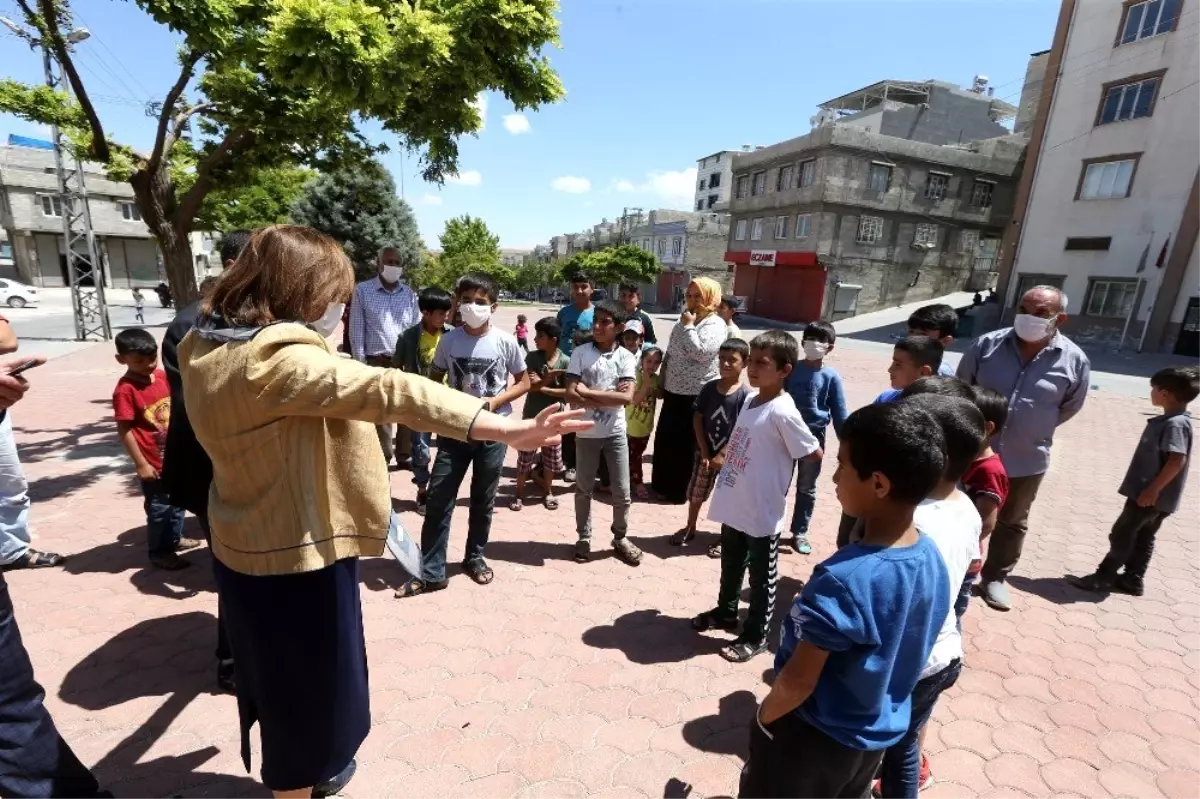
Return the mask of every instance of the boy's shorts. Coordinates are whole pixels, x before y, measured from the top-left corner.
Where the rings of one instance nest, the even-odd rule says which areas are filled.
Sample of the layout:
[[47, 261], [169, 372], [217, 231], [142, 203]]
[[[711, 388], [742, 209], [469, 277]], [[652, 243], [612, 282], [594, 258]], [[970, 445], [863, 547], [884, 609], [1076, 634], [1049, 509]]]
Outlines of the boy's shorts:
[[546, 470], [552, 474], [556, 474], [564, 471], [562, 444], [558, 443], [545, 446], [539, 450], [527, 451], [518, 451], [516, 470], [518, 476], [528, 477], [539, 464]]
[[712, 494], [717, 476], [721, 470], [703, 466], [698, 454], [694, 456], [693, 468], [687, 489], [687, 501], [704, 503]]

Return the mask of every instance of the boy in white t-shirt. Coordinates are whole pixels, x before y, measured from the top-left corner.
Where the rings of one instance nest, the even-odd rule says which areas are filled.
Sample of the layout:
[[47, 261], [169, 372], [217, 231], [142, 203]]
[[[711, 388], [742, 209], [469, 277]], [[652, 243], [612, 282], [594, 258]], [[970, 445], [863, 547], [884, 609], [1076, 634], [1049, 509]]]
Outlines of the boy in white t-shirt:
[[[960, 586], [974, 560], [980, 557], [981, 520], [975, 505], [956, 485], [978, 454], [986, 437], [986, 423], [976, 404], [965, 397], [972, 395], [968, 386], [953, 378], [928, 378], [916, 382], [903, 393], [899, 401], [918, 407], [932, 415], [944, 432], [946, 444], [946, 470], [936, 487], [916, 509], [913, 522], [919, 532], [933, 540], [945, 564], [951, 586]], [[886, 751], [881, 766], [880, 794], [884, 797], [915, 797], [931, 778], [927, 758], [920, 752], [924, 728], [942, 692], [955, 684], [961, 671], [963, 648], [957, 615], [951, 607], [942, 625], [925, 666], [913, 691], [909, 726], [904, 736]]]
[[777, 546], [784, 523], [785, 500], [795, 460], [822, 458], [822, 451], [816, 438], [810, 431], [783, 384], [800, 354], [796, 339], [784, 331], [770, 330], [752, 339], [747, 367], [748, 382], [753, 389], [739, 415], [724, 451], [725, 456], [710, 506], [709, 519], [721, 523], [721, 576], [717, 607], [694, 618], [691, 625], [698, 631], [717, 629], [732, 631], [738, 626], [738, 603], [744, 576], [749, 569], [750, 608], [741, 634], [720, 653], [732, 662], [744, 662], [765, 651], [777, 577]]
[[572, 406], [589, 409], [584, 419], [595, 422], [593, 428], [576, 434], [576, 486], [575, 505], [578, 539], [575, 550], [575, 561], [586, 562], [591, 558], [591, 505], [601, 458], [606, 461], [611, 482], [613, 548], [618, 558], [632, 567], [639, 565], [643, 553], [627, 539], [629, 509], [631, 504], [629, 472], [629, 455], [624, 407], [632, 401], [638, 357], [617, 342], [628, 316], [623, 305], [607, 299], [594, 308], [590, 343], [578, 345], [572, 353], [566, 373], [566, 399]]

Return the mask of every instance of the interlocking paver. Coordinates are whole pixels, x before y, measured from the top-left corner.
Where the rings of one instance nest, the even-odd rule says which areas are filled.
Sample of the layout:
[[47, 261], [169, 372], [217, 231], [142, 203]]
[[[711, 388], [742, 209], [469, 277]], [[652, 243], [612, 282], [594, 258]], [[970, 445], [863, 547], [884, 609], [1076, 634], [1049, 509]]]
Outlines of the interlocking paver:
[[[608, 556], [608, 539], [597, 536], [598, 558], [585, 565], [571, 561], [574, 524], [569, 491], [558, 484], [562, 506], [554, 513], [533, 502], [517, 514], [508, 509], [512, 474], [503, 480], [489, 550], [497, 581], [480, 588], [451, 570], [450, 590], [410, 600], [393, 599], [400, 571], [388, 558], [364, 562], [362, 600], [371, 672], [373, 727], [360, 753], [360, 769], [348, 796], [712, 796], [734, 794], [755, 702], [765, 693], [769, 657], [738, 667], [716, 655], [723, 636], [694, 636], [687, 620], [714, 602], [719, 564], [703, 555], [717, 528], [704, 520], [697, 544], [679, 550], [664, 541], [683, 522], [683, 508], [634, 503], [631, 534], [647, 551], [642, 567], [633, 570]], [[1123, 499], [1115, 494], [1139, 428], [1153, 411], [1145, 400], [1094, 391], [1082, 413], [1060, 430], [1020, 565], [1013, 577], [1014, 610], [997, 614], [975, 600], [964, 620], [965, 668], [958, 685], [946, 694], [931, 720], [927, 744], [937, 781], [927, 796], [1198, 796], [1200, 790], [1200, 496], [1194, 489], [1162, 528], [1143, 599], [1115, 595], [1101, 602], [1065, 584], [1063, 574], [1095, 568]], [[65, 569], [8, 575], [28, 649], [62, 733], [117, 795], [264, 796], [264, 790], [242, 769], [234, 699], [212, 693], [215, 600], [206, 552], [189, 555], [196, 567], [175, 575], [147, 569], [140, 497], [107, 415], [114, 375], [109, 349], [100, 346], [63, 357], [38, 370], [32, 393], [12, 413], [34, 500], [33, 518], [40, 546], [73, 555]], [[820, 560], [832, 553], [838, 511], [828, 470], [821, 478], [810, 557], [780, 557], [782, 603]], [[886, 381], [885, 353], [840, 346], [830, 363], [843, 372], [852, 408], [871, 400]], [[407, 527], [418, 531], [410, 474], [397, 472], [391, 485]], [[451, 564], [461, 551], [467, 513], [459, 506], [452, 527]], [[605, 530], [611, 510], [600, 500], [595, 528]], [[502, 308], [498, 324], [509, 326], [515, 311]]]

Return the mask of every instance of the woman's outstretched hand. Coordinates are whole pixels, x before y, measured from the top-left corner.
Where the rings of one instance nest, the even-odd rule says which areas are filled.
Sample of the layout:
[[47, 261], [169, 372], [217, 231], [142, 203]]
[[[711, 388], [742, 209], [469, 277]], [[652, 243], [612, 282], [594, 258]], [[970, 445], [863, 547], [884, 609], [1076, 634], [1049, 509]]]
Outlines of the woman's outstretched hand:
[[532, 419], [517, 419], [484, 412], [479, 415], [469, 433], [473, 439], [499, 441], [524, 451], [530, 451], [558, 441], [561, 435], [580, 432], [591, 428], [594, 422], [581, 420], [586, 409], [560, 410], [561, 406], [556, 404], [548, 407]]

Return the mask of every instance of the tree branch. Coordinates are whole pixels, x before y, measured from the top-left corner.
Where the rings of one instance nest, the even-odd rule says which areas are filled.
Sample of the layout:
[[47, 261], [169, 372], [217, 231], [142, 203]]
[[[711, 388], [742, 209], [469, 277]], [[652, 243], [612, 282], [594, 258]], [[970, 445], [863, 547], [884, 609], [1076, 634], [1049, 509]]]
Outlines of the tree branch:
[[165, 143], [163, 155], [168, 156], [172, 148], [181, 136], [186, 124], [191, 117], [204, 112], [212, 110], [217, 107], [217, 103], [200, 103], [178, 114], [172, 122], [171, 131]]
[[101, 162], [106, 163], [110, 160], [111, 154], [102, 124], [71, 58], [66, 44], [58, 28], [57, 17], [53, 0], [38, 0], [38, 6], [44, 25], [44, 37], [48, 35], [53, 52], [69, 82], [88, 122], [92, 134], [91, 155]]
[[201, 58], [201, 53], [192, 51], [184, 58], [179, 77], [166, 95], [159, 117], [153, 150], [147, 168], [152, 171], [156, 168], [164, 156], [169, 153], [170, 148], [178, 137], [178, 122], [171, 132], [170, 142], [168, 139], [168, 127], [173, 115], [175, 106], [194, 73], [195, 66]]
[[240, 128], [229, 132], [219, 146], [206, 158], [198, 164], [196, 180], [180, 200], [172, 222], [180, 231], [195, 218], [205, 198], [214, 186], [214, 173], [230, 160], [251, 147], [257, 135], [247, 128]]

